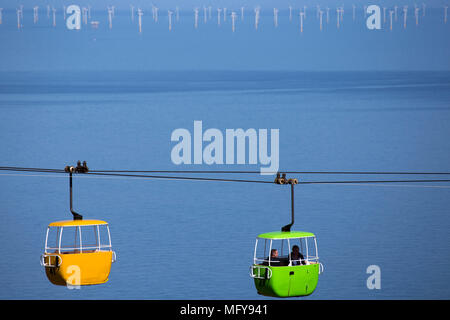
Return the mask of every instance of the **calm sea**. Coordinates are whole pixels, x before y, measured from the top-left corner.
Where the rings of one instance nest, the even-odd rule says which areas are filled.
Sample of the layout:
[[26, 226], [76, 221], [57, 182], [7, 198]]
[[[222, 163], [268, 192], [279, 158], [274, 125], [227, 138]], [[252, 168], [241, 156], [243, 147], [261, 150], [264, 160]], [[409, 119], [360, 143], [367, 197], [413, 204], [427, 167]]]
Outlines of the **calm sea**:
[[[1, 74], [0, 101], [1, 165], [58, 168], [85, 159], [91, 169], [130, 169], [134, 170], [193, 169], [258, 170], [260, 166], [174, 165], [171, 161], [171, 132], [177, 128], [193, 129], [193, 120], [202, 120], [204, 128], [280, 129], [280, 170], [449, 171], [450, 73], [298, 73], [272, 72], [118, 73], [102, 74], [80, 73], [68, 80], [61, 76], [45, 73], [19, 74]], [[75, 178], [75, 209], [88, 218], [104, 219], [110, 223], [114, 248], [118, 257], [107, 284], [72, 290], [51, 285], [39, 263], [47, 224], [56, 220], [70, 219], [67, 177], [7, 175], [2, 174], [0, 181], [0, 210], [3, 218], [0, 227], [0, 298], [61, 299], [259, 299], [247, 270], [252, 260], [255, 237], [260, 233], [277, 230], [290, 220], [289, 188], [285, 186], [211, 182], [84, 178]], [[325, 267], [316, 292], [307, 299], [365, 298], [449, 298], [449, 185], [435, 185], [341, 185], [297, 186], [296, 191], [296, 230], [312, 231], [318, 236], [319, 255]], [[368, 265], [378, 265], [381, 270], [381, 290], [367, 290]], [[301, 175], [303, 181], [333, 178]]]

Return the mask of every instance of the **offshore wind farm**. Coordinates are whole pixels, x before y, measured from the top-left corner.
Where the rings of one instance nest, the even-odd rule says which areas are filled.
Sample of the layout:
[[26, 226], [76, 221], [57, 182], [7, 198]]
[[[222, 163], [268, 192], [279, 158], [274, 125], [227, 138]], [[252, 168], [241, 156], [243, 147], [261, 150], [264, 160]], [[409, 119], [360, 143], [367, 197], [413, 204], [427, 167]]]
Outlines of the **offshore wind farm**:
[[[207, 2], [194, 4], [173, 2], [116, 2], [112, 1], [94, 2], [84, 1], [74, 6], [69, 3], [24, 0], [22, 5], [20, 1], [0, 9], [0, 34], [4, 44], [2, 68], [9, 70], [16, 67], [36, 69], [47, 68], [67, 69], [67, 63], [63, 66], [61, 50], [77, 64], [77, 69], [83, 69], [92, 64], [93, 68], [121, 69], [130, 67], [134, 70], [149, 69], [227, 69], [242, 70], [255, 69], [314, 70], [333, 70], [402, 69], [421, 70], [438, 69], [449, 64], [445, 54], [449, 44], [444, 40], [450, 31], [447, 15], [448, 6], [440, 1], [437, 5], [408, 2], [392, 2], [381, 4], [375, 8], [366, 3], [357, 2], [344, 4], [332, 1], [277, 3], [259, 2], [255, 0], [252, 4], [236, 1], [227, 5]], [[20, 60], [20, 55], [7, 53], [17, 48], [29, 46], [34, 54]], [[113, 62], [111, 51], [129, 51], [132, 58]], [[428, 52], [433, 59], [420, 59], [424, 52]], [[44, 53], [43, 43], [50, 48]], [[87, 50], [76, 53], [78, 47]], [[265, 58], [271, 56], [270, 62]]]
[[[191, 21], [194, 29], [201, 28], [221, 27], [235, 33], [242, 24], [252, 22], [256, 31], [263, 22], [265, 28], [269, 27], [278, 28], [278, 20], [283, 21], [282, 28], [295, 28], [301, 33], [309, 29], [316, 28], [322, 31], [332, 28], [340, 29], [341, 27], [350, 28], [365, 27], [366, 18], [371, 13], [367, 12], [368, 5], [347, 4], [334, 7], [318, 4], [312, 7], [300, 4], [291, 4], [287, 6], [271, 7], [240, 5], [232, 8], [222, 7], [215, 7], [206, 4], [200, 7], [188, 7], [181, 4], [174, 7], [169, 7], [152, 3], [140, 6], [133, 4], [125, 5], [121, 3], [116, 6], [109, 5], [102, 9], [97, 5], [94, 10], [92, 5], [79, 6], [79, 13], [70, 10], [70, 14], [78, 14], [85, 29], [93, 20], [102, 27], [113, 29], [113, 19], [128, 16], [128, 23], [134, 24], [136, 17], [140, 22], [135, 29], [136, 33], [151, 32], [154, 24], [165, 23], [169, 32], [178, 28], [186, 28], [189, 24], [176, 25], [181, 22]], [[431, 15], [436, 22], [441, 21], [443, 28], [447, 23], [447, 15], [448, 5], [435, 6], [427, 9], [427, 4], [402, 5], [393, 3], [389, 6], [380, 7], [382, 18], [381, 29], [391, 31], [395, 28], [403, 26], [406, 30], [408, 16], [414, 21], [417, 27], [421, 21], [425, 23], [431, 19], [426, 17]], [[35, 25], [65, 28], [66, 24], [68, 5], [32, 5], [28, 7], [21, 4], [15, 8], [17, 16], [17, 29], [32, 28], [32, 24], [24, 23], [24, 15], [33, 16], [33, 24]], [[0, 8], [0, 24], [9, 23], [2, 16], [12, 9], [10, 8], [3, 13], [3, 8]], [[397, 12], [400, 7], [402, 11], [402, 18], [403, 24], [399, 23]], [[39, 19], [39, 13], [46, 12], [46, 19]], [[172, 21], [172, 13], [175, 13], [176, 20]], [[352, 14], [343, 15], [346, 10]], [[268, 23], [270, 17], [273, 23]], [[236, 19], [239, 13], [240, 19]], [[77, 29], [83, 29], [80, 25]], [[217, 13], [215, 18], [213, 12]], [[166, 13], [161, 16], [161, 12]]]

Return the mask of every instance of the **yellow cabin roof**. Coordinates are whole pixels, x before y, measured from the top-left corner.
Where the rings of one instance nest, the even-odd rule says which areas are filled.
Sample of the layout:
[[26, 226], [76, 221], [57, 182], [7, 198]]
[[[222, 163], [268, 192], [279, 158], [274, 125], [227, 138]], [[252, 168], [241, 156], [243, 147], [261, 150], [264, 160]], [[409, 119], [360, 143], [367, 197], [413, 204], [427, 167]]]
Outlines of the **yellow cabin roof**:
[[76, 226], [80, 226], [99, 225], [107, 225], [108, 223], [104, 221], [100, 220], [65, 220], [63, 221], [59, 221], [53, 222], [49, 224], [49, 227], [57, 227]]

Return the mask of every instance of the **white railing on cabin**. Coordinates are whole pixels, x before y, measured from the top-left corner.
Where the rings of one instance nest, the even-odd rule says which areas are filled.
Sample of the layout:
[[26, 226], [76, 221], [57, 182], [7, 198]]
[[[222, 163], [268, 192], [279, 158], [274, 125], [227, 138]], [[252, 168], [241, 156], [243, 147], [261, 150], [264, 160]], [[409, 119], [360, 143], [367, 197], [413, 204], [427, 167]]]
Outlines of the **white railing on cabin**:
[[110, 251], [112, 250], [112, 246], [108, 245], [93, 245], [91, 246], [85, 246], [79, 247], [81, 246], [73, 247], [62, 246], [58, 247], [47, 247], [46, 246], [45, 251], [47, 254], [49, 250], [53, 250], [56, 252], [67, 252], [76, 250], [80, 250], [80, 254], [83, 250], [96, 250], [100, 251], [103, 249], [109, 249], [106, 251]]
[[313, 256], [312, 257], [308, 257], [304, 259], [302, 259], [292, 260], [286, 257], [287, 258], [280, 257], [282, 258], [277, 258], [277, 260], [270, 260], [262, 258], [255, 258], [254, 260], [254, 264], [256, 265], [260, 265], [264, 264], [272, 266], [279, 266], [280, 259], [282, 260], [286, 260], [287, 259], [289, 262], [288, 266], [293, 266], [295, 262], [296, 262], [300, 263], [297, 265], [304, 265], [304, 264], [308, 265], [312, 263], [319, 263], [319, 257]]

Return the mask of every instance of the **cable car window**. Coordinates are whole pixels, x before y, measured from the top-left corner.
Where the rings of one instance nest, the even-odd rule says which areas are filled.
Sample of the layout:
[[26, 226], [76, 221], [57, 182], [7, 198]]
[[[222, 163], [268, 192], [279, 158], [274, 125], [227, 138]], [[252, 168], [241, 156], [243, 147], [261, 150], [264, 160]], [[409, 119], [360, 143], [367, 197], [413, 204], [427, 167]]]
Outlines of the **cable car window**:
[[309, 237], [308, 239], [307, 237], [308, 243], [308, 261], [311, 263], [317, 263], [318, 258], [317, 247], [316, 238], [314, 237]]
[[99, 225], [98, 228], [98, 233], [100, 246], [100, 250], [111, 250], [110, 235], [108, 225]]
[[80, 251], [81, 241], [81, 232], [80, 227], [76, 226], [77, 227], [65, 227], [61, 228], [61, 232], [60, 237], [61, 238], [60, 247], [61, 253], [79, 253]]
[[289, 244], [287, 239], [273, 239], [269, 255], [270, 255], [270, 259], [269, 264], [271, 266], [287, 266], [289, 263]]
[[53, 253], [58, 251], [59, 235], [60, 231], [60, 227], [49, 227], [47, 230], [46, 243], [45, 252], [51, 252]]
[[98, 238], [97, 225], [93, 225], [95, 226], [83, 226], [79, 228], [81, 228], [82, 242], [82, 246], [83, 252], [95, 252], [95, 250], [99, 249]]
[[264, 264], [268, 265], [268, 256], [270, 248], [270, 240], [266, 239], [257, 239], [256, 248], [256, 252], [254, 264]]
[[305, 242], [303, 238], [291, 238], [293, 239], [289, 239], [290, 245], [291, 255], [290, 260], [291, 258], [291, 265], [295, 266], [296, 265], [302, 265], [306, 263], [306, 257]]

